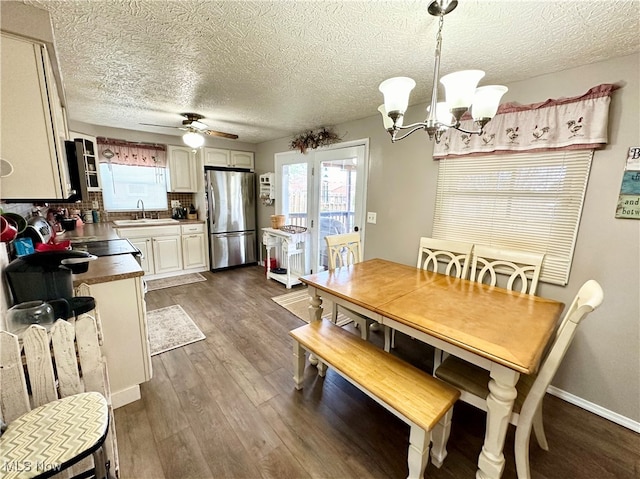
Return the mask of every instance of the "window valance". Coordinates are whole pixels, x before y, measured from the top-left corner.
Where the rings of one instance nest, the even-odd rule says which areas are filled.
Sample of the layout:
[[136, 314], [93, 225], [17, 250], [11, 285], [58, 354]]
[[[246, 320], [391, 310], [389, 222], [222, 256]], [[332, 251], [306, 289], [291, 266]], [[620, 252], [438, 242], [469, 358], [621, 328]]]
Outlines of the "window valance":
[[[509, 103], [501, 105], [496, 115], [486, 126], [482, 135], [471, 135], [450, 129], [443, 134], [440, 142], [434, 146], [434, 158], [449, 158], [463, 155], [478, 154], [507, 154], [511, 153], [563, 149], [596, 149], [607, 143], [608, 113], [611, 93], [619, 87], [612, 84], [603, 84], [592, 88], [583, 95], [571, 98], [551, 99], [539, 103], [524, 105]], [[468, 115], [461, 120], [462, 127], [468, 130], [475, 130], [476, 126]]]
[[161, 168], [166, 168], [167, 164], [166, 155], [166, 146], [157, 144], [129, 142], [122, 140], [98, 137], [97, 140], [100, 163], [118, 164], [132, 166], [141, 166]]

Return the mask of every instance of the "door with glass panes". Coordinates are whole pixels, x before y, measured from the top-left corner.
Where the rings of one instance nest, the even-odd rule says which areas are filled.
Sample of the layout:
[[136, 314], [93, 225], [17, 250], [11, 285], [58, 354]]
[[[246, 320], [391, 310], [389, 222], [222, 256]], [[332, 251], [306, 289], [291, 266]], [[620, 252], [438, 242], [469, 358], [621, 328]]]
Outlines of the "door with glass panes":
[[280, 153], [275, 155], [276, 173], [276, 188], [279, 201], [276, 201], [276, 213], [285, 215], [287, 224], [307, 227], [307, 272], [317, 272], [327, 269], [327, 260], [325, 236], [350, 232], [359, 232], [364, 243], [364, 222], [365, 216], [367, 145], [365, 141], [337, 144], [332, 147], [309, 151], [304, 154], [297, 152]]

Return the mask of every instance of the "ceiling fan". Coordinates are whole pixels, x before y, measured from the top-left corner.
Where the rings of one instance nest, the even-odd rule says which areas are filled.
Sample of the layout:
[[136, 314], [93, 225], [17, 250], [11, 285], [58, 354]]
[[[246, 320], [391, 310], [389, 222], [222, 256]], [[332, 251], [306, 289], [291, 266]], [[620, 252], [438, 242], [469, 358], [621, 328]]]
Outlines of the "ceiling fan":
[[177, 128], [188, 132], [206, 134], [206, 135], [232, 139], [237, 139], [238, 135], [208, 129], [208, 125], [207, 125], [201, 121], [205, 116], [195, 113], [182, 113], [181, 115], [186, 118], [182, 122], [182, 126], [175, 126], [141, 123], [141, 125], [171, 128]]

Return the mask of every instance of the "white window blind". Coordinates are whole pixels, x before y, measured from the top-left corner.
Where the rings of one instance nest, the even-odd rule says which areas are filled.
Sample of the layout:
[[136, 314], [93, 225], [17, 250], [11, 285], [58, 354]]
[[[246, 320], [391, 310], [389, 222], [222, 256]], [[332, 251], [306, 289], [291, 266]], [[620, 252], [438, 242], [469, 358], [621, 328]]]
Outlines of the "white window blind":
[[561, 285], [567, 284], [593, 154], [592, 150], [481, 156], [440, 160], [433, 237], [536, 252], [545, 254], [540, 280]]

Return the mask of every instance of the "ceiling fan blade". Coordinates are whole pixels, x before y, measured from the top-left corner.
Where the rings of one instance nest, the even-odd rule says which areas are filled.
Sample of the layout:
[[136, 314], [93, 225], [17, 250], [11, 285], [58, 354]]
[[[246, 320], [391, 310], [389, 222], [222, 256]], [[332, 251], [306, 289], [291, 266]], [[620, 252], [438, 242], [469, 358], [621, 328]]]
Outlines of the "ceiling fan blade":
[[210, 136], [214, 136], [219, 137], [230, 139], [238, 139], [238, 135], [222, 132], [211, 130], [206, 130], [202, 132]]
[[151, 126], [159, 127], [170, 128], [179, 128], [175, 126], [164, 125], [150, 124], [144, 123], [140, 123], [140, 125]]

